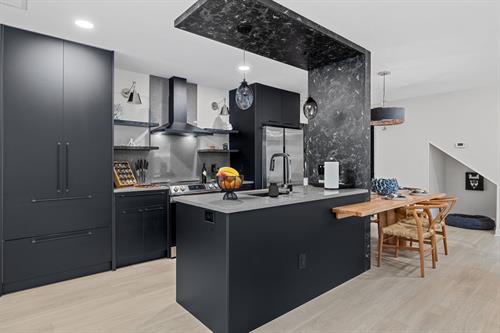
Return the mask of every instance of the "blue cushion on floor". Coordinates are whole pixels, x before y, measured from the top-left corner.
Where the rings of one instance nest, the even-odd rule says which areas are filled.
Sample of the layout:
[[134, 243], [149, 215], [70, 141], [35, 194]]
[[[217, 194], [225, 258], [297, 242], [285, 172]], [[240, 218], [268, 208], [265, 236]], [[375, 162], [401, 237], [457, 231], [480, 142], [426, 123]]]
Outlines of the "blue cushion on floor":
[[495, 229], [495, 221], [489, 217], [478, 215], [456, 214], [449, 214], [446, 218], [446, 225], [462, 228], [468, 229], [483, 230], [488, 230]]

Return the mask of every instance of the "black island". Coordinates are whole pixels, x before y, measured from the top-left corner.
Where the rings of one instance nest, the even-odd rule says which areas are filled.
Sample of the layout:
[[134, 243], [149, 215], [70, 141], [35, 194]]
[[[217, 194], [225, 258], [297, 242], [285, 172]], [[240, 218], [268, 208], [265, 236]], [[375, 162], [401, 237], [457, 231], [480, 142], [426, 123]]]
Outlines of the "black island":
[[214, 332], [248, 332], [295, 308], [369, 269], [370, 262], [369, 239], [369, 219], [355, 217], [337, 220], [330, 209], [340, 206], [369, 200], [369, 191], [362, 189], [351, 189], [331, 191], [310, 187], [306, 189], [298, 186], [292, 193], [275, 198], [265, 197], [266, 190], [238, 192], [238, 201], [223, 201], [221, 193], [188, 196], [177, 198], [177, 302]]

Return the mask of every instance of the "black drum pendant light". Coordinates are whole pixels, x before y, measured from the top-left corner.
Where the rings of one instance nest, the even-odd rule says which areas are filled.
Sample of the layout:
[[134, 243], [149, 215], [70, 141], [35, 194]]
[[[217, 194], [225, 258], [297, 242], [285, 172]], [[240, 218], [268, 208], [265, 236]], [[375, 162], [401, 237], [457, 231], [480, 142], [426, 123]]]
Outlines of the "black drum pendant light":
[[385, 94], [386, 86], [385, 82], [386, 80], [386, 76], [392, 74], [388, 71], [382, 71], [377, 74], [383, 77], [383, 96], [382, 103], [381, 107], [371, 108], [371, 126], [387, 126], [396, 125], [404, 123], [405, 119], [405, 109], [401, 107], [389, 107], [385, 106]]

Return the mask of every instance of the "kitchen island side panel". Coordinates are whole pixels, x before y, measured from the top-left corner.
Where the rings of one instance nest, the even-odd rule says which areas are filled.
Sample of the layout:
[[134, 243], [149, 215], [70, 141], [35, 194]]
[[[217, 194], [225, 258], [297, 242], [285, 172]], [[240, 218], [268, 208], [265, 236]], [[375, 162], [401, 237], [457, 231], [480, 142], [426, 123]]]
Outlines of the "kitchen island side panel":
[[346, 197], [239, 213], [229, 214], [229, 332], [247, 332], [264, 324], [322, 294], [365, 271], [366, 265], [365, 226], [370, 223], [368, 218], [349, 218], [337, 220], [331, 212], [331, 208], [348, 204], [366, 201], [368, 194], [363, 194]]
[[206, 216], [207, 210], [177, 202], [176, 213], [177, 224], [176, 228], [177, 246], [176, 269], [176, 301], [214, 332], [228, 332], [227, 325], [228, 320], [227, 293], [227, 243], [227, 221], [228, 215], [210, 211], [214, 215]]

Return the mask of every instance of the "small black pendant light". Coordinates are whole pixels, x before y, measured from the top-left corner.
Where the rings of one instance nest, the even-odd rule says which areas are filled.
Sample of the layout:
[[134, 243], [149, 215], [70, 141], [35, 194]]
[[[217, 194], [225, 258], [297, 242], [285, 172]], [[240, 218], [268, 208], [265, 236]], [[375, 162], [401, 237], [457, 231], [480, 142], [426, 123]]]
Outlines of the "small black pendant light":
[[311, 120], [315, 118], [318, 112], [318, 105], [316, 101], [315, 101], [310, 95], [303, 106], [303, 113], [308, 120]]
[[381, 107], [371, 108], [371, 126], [387, 126], [396, 125], [404, 123], [405, 119], [405, 109], [401, 107], [386, 107], [385, 104], [386, 76], [392, 73], [389, 71], [382, 71], [377, 74], [383, 77], [383, 96], [382, 103]]
[[[252, 88], [248, 84], [246, 80], [245, 69], [244, 71], [244, 76], [243, 80], [240, 85], [236, 90], [235, 99], [237, 106], [242, 110], [247, 110], [253, 105], [254, 99], [254, 94]], [[246, 22], [243, 22], [237, 26], [237, 31], [242, 35], [249, 35], [252, 29], [252, 25]], [[243, 55], [244, 67], [248, 68], [246, 65], [246, 50], [244, 50]]]

